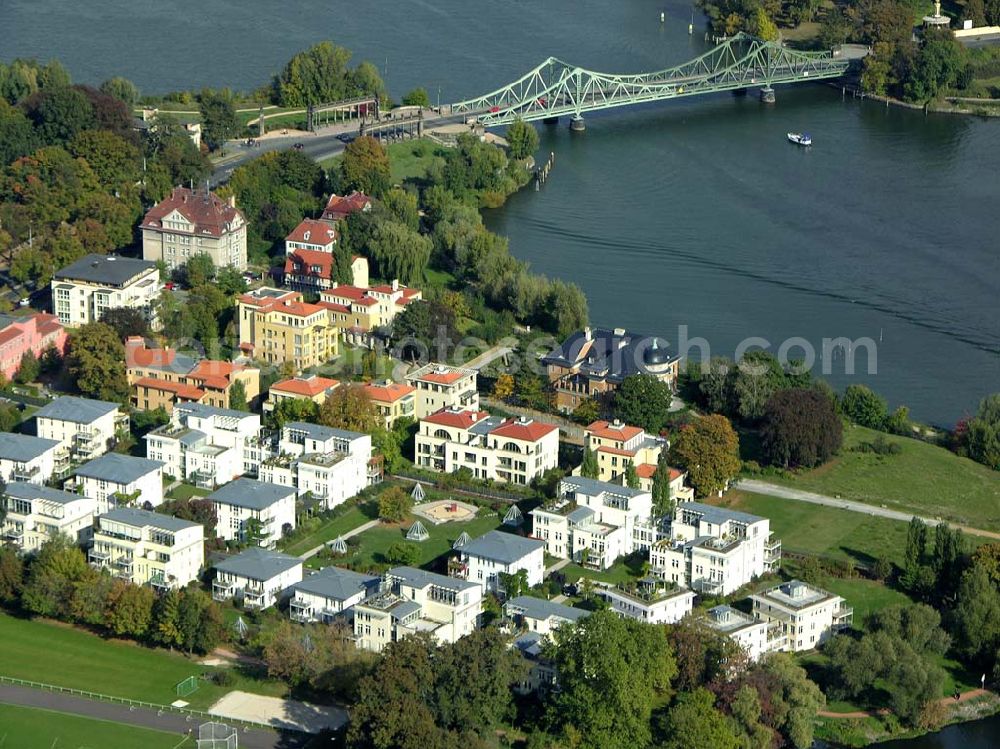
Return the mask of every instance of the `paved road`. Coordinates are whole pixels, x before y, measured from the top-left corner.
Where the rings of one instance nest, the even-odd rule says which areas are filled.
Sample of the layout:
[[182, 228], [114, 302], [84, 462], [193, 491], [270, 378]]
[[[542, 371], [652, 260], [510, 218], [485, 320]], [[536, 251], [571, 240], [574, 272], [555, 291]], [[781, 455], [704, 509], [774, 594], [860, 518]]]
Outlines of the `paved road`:
[[[736, 488], [755, 493], [831, 507], [909, 523], [915, 516], [928, 525], [936, 525], [945, 521], [935, 518], [929, 518], [889, 509], [876, 505], [822, 495], [751, 479], [742, 479], [736, 483]], [[949, 527], [960, 529], [965, 533], [996, 539], [1000, 539], [999, 533], [948, 522]]]
[[[71, 695], [12, 685], [0, 685], [0, 703], [45, 709], [159, 730], [176, 734], [180, 737], [192, 733], [196, 739], [200, 719], [167, 712], [160, 714], [154, 710], [91, 700]], [[297, 732], [278, 732], [262, 728], [248, 729], [239, 730], [239, 744], [242, 749], [295, 749], [305, 746], [311, 737]], [[109, 747], [106, 749], [131, 749], [131, 747]], [[187, 744], [193, 747], [194, 741]], [[87, 737], [72, 737], [82, 739]]]
[[[367, 522], [341, 535], [341, 537], [345, 540], [364, 532], [379, 525], [380, 521], [376, 519]], [[299, 558], [305, 560], [315, 555], [325, 548], [326, 544], [324, 543], [300, 555]]]
[[480, 371], [486, 366], [497, 359], [501, 358], [512, 352], [513, 349], [507, 346], [497, 345], [485, 351], [481, 354], [465, 363], [463, 367]]

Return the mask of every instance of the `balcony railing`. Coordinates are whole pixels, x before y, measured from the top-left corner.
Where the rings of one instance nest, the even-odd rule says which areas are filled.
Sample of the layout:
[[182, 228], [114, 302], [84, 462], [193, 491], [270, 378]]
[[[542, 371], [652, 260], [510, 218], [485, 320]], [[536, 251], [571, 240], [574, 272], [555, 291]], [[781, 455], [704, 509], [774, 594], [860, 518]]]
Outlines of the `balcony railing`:
[[312, 608], [312, 604], [307, 601], [299, 599], [293, 599], [289, 605], [290, 618], [295, 621], [302, 623], [307, 623], [314, 620]]
[[263, 608], [265, 595], [263, 591], [254, 591], [249, 589], [245, 589], [243, 595], [243, 606], [248, 609], [258, 609]]
[[220, 601], [224, 601], [233, 597], [235, 592], [235, 584], [215, 581], [213, 583], [213, 599]]
[[110, 553], [101, 552], [94, 549], [91, 549], [88, 554], [88, 559], [91, 564], [98, 567], [103, 567], [107, 565], [111, 558]]
[[851, 625], [853, 621], [853, 615], [854, 611], [852, 607], [842, 605], [833, 613], [833, 623], [835, 627], [846, 627]]
[[697, 591], [711, 595], [720, 595], [723, 590], [723, 582], [719, 580], [712, 580], [708, 578], [700, 578], [693, 581], [691, 586]]
[[23, 528], [12, 528], [14, 527], [3, 530], [2, 534], [2, 538], [9, 541], [20, 542], [23, 538], [24, 533]]
[[40, 475], [41, 471], [38, 465], [30, 468], [26, 467], [21, 467], [15, 468], [12, 472], [12, 477], [15, 481], [30, 482], [36, 477]]

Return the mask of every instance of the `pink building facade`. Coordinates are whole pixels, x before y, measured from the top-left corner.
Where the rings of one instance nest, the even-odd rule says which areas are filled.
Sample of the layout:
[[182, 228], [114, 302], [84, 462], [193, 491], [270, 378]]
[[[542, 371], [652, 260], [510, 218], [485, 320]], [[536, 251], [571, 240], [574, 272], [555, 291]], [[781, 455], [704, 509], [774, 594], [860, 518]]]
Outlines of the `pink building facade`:
[[32, 351], [37, 358], [50, 346], [54, 346], [63, 355], [66, 349], [67, 333], [55, 315], [40, 312], [25, 316], [17, 316], [0, 314], [0, 371], [8, 380], [13, 378], [19, 367], [22, 356], [27, 351]]

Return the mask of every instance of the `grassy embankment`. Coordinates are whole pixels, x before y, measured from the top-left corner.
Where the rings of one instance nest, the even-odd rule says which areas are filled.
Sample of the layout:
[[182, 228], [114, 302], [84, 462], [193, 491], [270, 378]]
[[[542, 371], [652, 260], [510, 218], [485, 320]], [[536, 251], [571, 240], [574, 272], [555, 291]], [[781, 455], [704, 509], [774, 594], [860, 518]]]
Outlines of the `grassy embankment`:
[[[390, 172], [393, 183], [401, 183], [408, 180], [420, 180], [426, 177], [431, 166], [437, 162], [443, 162], [443, 155], [444, 147], [439, 145], [428, 139], [421, 139], [388, 144], [387, 149], [390, 162]], [[323, 168], [329, 170], [338, 164], [341, 158], [339, 154], [319, 162]]]

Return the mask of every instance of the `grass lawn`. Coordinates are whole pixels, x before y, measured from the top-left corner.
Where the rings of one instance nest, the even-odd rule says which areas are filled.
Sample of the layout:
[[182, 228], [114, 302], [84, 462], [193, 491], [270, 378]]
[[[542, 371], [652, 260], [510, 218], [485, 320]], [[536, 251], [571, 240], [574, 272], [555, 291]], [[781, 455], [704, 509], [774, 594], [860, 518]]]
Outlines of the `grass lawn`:
[[614, 584], [619, 584], [634, 581], [641, 577], [643, 564], [647, 560], [640, 554], [635, 554], [618, 560], [611, 568], [603, 571], [590, 570], [574, 563], [565, 566], [559, 570], [568, 582], [574, 582], [583, 576], [597, 581]]
[[286, 554], [300, 555], [322, 544], [335, 539], [339, 536], [377, 517], [377, 506], [372, 504], [361, 506], [355, 505], [342, 515], [327, 522], [312, 534], [283, 549]]
[[0, 747], [15, 749], [89, 749], [99, 747], [103, 749], [132, 749], [140, 746], [146, 749], [177, 749], [194, 746], [195, 742], [191, 737], [43, 709], [0, 704]]
[[929, 517], [940, 517], [967, 526], [1000, 531], [1000, 473], [939, 447], [909, 438], [886, 436], [889, 441], [900, 445], [902, 451], [896, 455], [881, 456], [852, 450], [862, 442], [871, 442], [879, 433], [862, 427], [850, 426], [845, 429], [844, 447], [837, 458], [819, 468], [787, 476], [764, 476], [763, 480], [817, 493], [880, 505]]
[[906, 594], [876, 581], [861, 579], [843, 579], [831, 577], [827, 577], [823, 582], [821, 587], [844, 598], [848, 606], [854, 609], [853, 621], [858, 629], [863, 625], [864, 618], [871, 612], [895, 605], [906, 605], [914, 602]]
[[180, 484], [167, 493], [167, 498], [185, 500], [195, 497], [203, 497], [210, 494], [211, 490], [201, 488], [188, 484]]
[[[416, 518], [412, 518], [400, 524], [380, 525], [354, 537], [360, 542], [358, 546], [350, 548], [347, 556], [336, 559], [333, 563], [339, 566], [349, 566], [356, 569], [368, 569], [375, 565], [389, 564], [385, 555], [390, 546], [398, 542], [411, 543], [418, 548], [420, 554], [413, 566], [423, 567], [451, 551], [452, 544], [464, 530], [473, 539], [502, 525], [497, 514], [488, 508], [481, 508], [476, 517], [470, 521], [444, 523], [436, 526], [426, 520], [420, 519], [430, 536], [425, 542], [406, 542], [405, 534]], [[320, 560], [315, 558], [308, 559], [308, 566], [318, 568], [331, 565], [331, 560]]]
[[437, 161], [443, 161], [445, 148], [426, 139], [416, 140], [390, 144], [387, 149], [389, 154], [391, 179], [395, 183], [400, 183], [412, 179], [424, 179], [427, 175], [429, 169]]
[[[4, 642], [4, 655], [0, 665], [0, 673], [7, 676], [161, 704], [169, 704], [176, 699], [175, 685], [187, 677], [211, 673], [216, 669], [200, 665], [182, 655], [144, 647], [130, 642], [106, 640], [94, 634], [63, 624], [16, 618], [0, 612], [0, 641]], [[280, 683], [255, 680], [236, 674], [237, 678], [233, 686], [223, 688], [203, 680], [198, 690], [185, 698], [193, 709], [205, 709], [230, 690], [237, 689], [276, 696], [284, 695], [288, 688]]]

